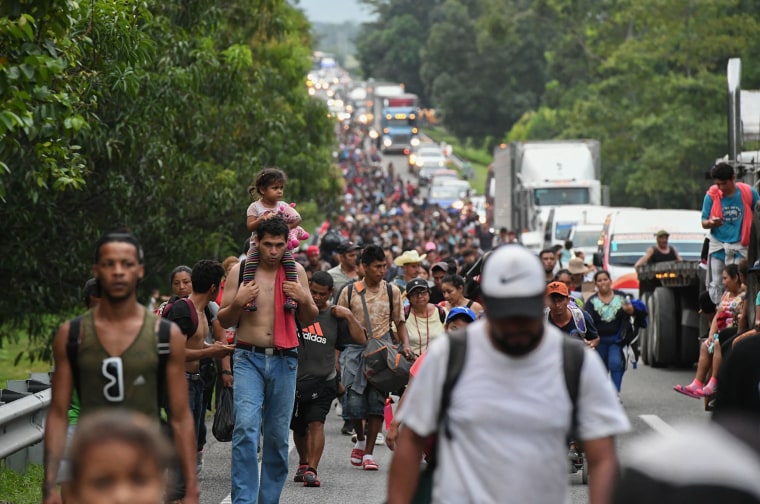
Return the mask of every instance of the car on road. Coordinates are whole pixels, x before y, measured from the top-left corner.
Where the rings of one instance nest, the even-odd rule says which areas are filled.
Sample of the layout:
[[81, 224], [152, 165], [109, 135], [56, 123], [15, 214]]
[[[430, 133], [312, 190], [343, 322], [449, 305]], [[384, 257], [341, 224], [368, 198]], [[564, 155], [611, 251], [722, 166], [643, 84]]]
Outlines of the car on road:
[[433, 144], [423, 144], [416, 149], [409, 157], [409, 170], [419, 176], [421, 185], [427, 185], [432, 174], [436, 170], [446, 168], [447, 161], [442, 149], [438, 146]]
[[470, 195], [471, 189], [469, 182], [462, 180], [455, 179], [455, 180], [448, 179], [430, 186], [428, 193], [428, 203], [432, 205], [438, 205], [441, 209], [448, 210], [452, 209], [457, 211], [461, 209], [463, 205], [463, 201]]

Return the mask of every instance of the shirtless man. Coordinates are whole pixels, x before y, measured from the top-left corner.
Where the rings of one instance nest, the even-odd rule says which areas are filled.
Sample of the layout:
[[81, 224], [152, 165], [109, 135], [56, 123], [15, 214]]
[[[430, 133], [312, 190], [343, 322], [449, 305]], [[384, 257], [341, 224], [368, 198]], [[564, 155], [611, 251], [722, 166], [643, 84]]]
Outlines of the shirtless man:
[[[200, 370], [200, 360], [205, 358], [218, 359], [226, 357], [234, 350], [234, 346], [218, 341], [211, 345], [206, 343], [213, 320], [207, 305], [216, 297], [221, 280], [224, 275], [224, 269], [219, 262], [211, 260], [201, 260], [193, 266], [191, 274], [192, 292], [188, 298], [179, 299], [164, 308], [163, 316], [177, 324], [186, 338], [185, 345], [185, 377], [187, 381], [189, 403], [193, 416], [196, 439], [197, 465], [199, 466], [202, 459], [201, 451], [205, 440], [205, 413], [204, 384]], [[168, 492], [170, 500], [180, 499], [183, 494], [183, 480], [179, 473], [173, 491]], [[219, 334], [223, 334], [220, 327]]]
[[[228, 276], [218, 317], [224, 328], [238, 324], [233, 370], [235, 378], [233, 388], [235, 423], [232, 442], [232, 500], [233, 504], [277, 504], [288, 473], [288, 447], [289, 427], [294, 403], [298, 358], [298, 343], [295, 316], [303, 327], [314, 321], [319, 312], [310, 294], [307, 278], [303, 267], [297, 264], [299, 282], [287, 282], [280, 262], [286, 248], [288, 228], [281, 217], [274, 217], [261, 223], [256, 231], [260, 252], [260, 261], [255, 280], [239, 286], [239, 265], [233, 266]], [[299, 303], [295, 313], [283, 309], [285, 294]], [[262, 426], [263, 430], [262, 465], [260, 478], [257, 453]], [[243, 311], [242, 306], [255, 299], [258, 309], [254, 312]], [[274, 288], [280, 282], [281, 288]]]
[[[156, 340], [157, 316], [138, 303], [136, 295], [137, 282], [144, 276], [143, 253], [138, 240], [129, 232], [111, 232], [102, 236], [96, 244], [93, 274], [100, 288], [102, 297], [99, 305], [82, 315], [77, 360], [78, 376], [88, 378], [79, 382], [80, 416], [84, 417], [97, 408], [124, 408], [141, 412], [159, 422], [158, 372], [160, 368]], [[67, 345], [70, 323], [66, 322], [59, 327], [53, 343], [55, 366], [52, 382], [52, 396], [46, 422], [44, 439], [45, 473], [43, 481], [43, 501], [47, 504], [60, 503], [61, 499], [55, 484], [59, 464], [64, 448], [68, 423], [67, 414], [75, 384], [74, 370], [68, 356]], [[199, 494], [196, 473], [195, 438], [183, 370], [185, 357], [184, 338], [177, 326], [171, 326], [168, 356], [165, 367], [165, 383], [174, 441], [186, 483], [185, 503], [199, 503]]]

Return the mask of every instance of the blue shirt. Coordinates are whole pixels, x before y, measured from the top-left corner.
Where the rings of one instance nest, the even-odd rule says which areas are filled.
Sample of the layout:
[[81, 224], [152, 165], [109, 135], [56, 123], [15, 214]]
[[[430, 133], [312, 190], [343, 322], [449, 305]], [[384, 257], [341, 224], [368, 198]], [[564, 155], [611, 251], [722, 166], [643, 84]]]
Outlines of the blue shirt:
[[[724, 196], [721, 200], [721, 204], [724, 222], [721, 226], [711, 229], [710, 234], [718, 240], [725, 243], [737, 243], [741, 241], [741, 233], [742, 223], [744, 216], [744, 206], [741, 197], [741, 191], [737, 188], [734, 194], [730, 197]], [[703, 201], [702, 214], [702, 220], [709, 220], [711, 216], [712, 202], [712, 198], [706, 194]], [[751, 208], [754, 208], [760, 196], [756, 190], [752, 187], [752, 199]], [[717, 259], [725, 260], [725, 251], [718, 251], [712, 255]]]

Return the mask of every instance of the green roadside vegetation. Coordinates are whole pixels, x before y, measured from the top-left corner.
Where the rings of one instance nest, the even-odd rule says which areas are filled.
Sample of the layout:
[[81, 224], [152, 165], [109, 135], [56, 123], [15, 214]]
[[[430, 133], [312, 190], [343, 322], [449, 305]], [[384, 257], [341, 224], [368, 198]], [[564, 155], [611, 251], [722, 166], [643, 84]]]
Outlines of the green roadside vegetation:
[[[21, 380], [28, 379], [31, 372], [49, 372], [52, 366], [49, 362], [37, 359], [32, 363], [26, 354], [28, 347], [28, 338], [25, 336], [15, 338], [8, 338], [3, 340], [0, 349], [0, 388], [4, 388], [7, 380]], [[23, 354], [19, 359], [19, 354]]]
[[428, 126], [422, 129], [422, 132], [437, 143], [445, 143], [451, 146], [454, 154], [471, 164], [475, 175], [470, 181], [471, 187], [475, 189], [479, 195], [484, 195], [488, 166], [492, 160], [492, 155], [486, 147], [491, 142], [487, 138], [479, 148], [470, 138], [464, 142], [460, 141], [457, 137], [447, 132], [443, 126]]
[[0, 504], [36, 504], [42, 501], [41, 483], [43, 476], [43, 469], [41, 465], [29, 465], [25, 474], [20, 474], [3, 466], [0, 466]]

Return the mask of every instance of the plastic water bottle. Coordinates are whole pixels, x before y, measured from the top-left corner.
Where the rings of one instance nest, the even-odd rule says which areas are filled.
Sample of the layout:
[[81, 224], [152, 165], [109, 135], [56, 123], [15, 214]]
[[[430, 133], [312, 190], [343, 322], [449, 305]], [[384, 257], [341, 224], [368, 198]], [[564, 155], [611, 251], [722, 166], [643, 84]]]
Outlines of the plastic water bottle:
[[715, 333], [713, 337], [713, 341], [708, 347], [708, 353], [712, 354], [714, 350], [714, 346], [719, 340], [719, 334], [717, 333]]

